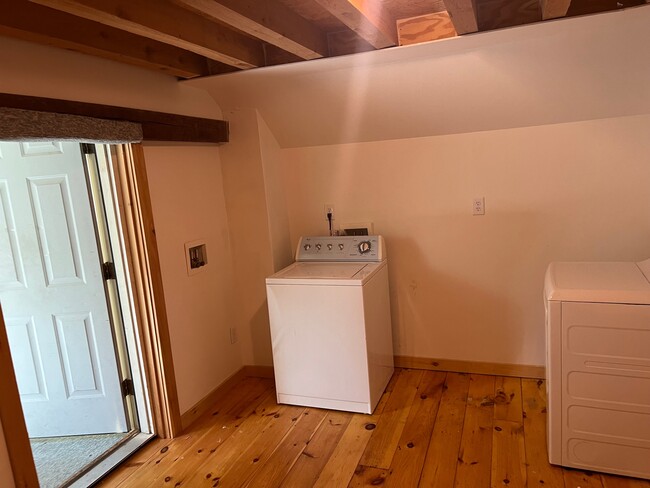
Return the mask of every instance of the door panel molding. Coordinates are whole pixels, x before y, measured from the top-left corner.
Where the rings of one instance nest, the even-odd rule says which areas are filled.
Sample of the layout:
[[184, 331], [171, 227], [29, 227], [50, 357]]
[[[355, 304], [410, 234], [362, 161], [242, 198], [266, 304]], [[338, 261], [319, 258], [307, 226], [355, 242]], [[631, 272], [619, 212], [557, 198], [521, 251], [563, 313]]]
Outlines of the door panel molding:
[[5, 321], [7, 334], [11, 350], [20, 352], [16, 360], [23, 372], [32, 370], [31, 378], [23, 374], [23, 383], [18, 385], [19, 391], [22, 395], [22, 400], [27, 402], [32, 401], [47, 401], [47, 391], [45, 383], [45, 377], [42, 357], [38, 343], [36, 329], [33, 316], [28, 316], [24, 317], [7, 317]]
[[[47, 286], [53, 286], [85, 283], [85, 279], [81, 251], [70, 191], [70, 184], [67, 175], [51, 175], [26, 178], [28, 179], [32, 210], [37, 222], [37, 232], [39, 244], [39, 250], [44, 267]], [[66, 239], [57, 238], [55, 229], [67, 228]]]
[[0, 291], [11, 289], [18, 289], [26, 287], [24, 264], [22, 257], [16, 228], [14, 211], [11, 202], [7, 180], [1, 179], [0, 184], [0, 228], [2, 232], [0, 239], [4, 241], [3, 246], [6, 249], [11, 249], [11, 262], [4, 260], [0, 266]]

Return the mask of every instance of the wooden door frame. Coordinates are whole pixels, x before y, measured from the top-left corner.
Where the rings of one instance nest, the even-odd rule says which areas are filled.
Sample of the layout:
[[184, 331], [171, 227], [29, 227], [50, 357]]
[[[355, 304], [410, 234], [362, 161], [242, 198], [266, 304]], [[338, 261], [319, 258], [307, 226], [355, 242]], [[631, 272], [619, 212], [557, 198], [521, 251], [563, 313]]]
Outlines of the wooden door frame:
[[[117, 146], [113, 154], [116, 159], [116, 182], [120, 187], [118, 199], [122, 220], [122, 228], [134, 297], [137, 324], [140, 335], [144, 367], [155, 432], [159, 437], [168, 438], [178, 436], [182, 430], [169, 333], [160, 265], [143, 149], [141, 144]], [[39, 485], [21, 405], [5, 327], [4, 317], [0, 312], [0, 417], [16, 487], [32, 488]]]

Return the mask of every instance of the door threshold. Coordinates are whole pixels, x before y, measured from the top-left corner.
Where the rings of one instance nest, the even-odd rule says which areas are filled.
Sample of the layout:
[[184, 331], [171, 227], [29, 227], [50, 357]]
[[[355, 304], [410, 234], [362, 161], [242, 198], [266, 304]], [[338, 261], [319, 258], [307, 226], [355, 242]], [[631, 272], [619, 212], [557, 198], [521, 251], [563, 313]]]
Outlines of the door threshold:
[[138, 433], [123, 442], [83, 474], [66, 486], [68, 488], [86, 488], [96, 483], [113, 469], [121, 463], [128, 457], [150, 440], [154, 438], [155, 434]]

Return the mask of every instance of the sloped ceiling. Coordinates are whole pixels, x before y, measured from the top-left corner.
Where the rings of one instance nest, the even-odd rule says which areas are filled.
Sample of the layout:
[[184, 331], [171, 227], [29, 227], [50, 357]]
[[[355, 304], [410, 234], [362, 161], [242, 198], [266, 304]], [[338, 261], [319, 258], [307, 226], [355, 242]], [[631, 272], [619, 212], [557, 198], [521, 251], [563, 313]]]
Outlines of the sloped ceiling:
[[283, 148], [405, 138], [501, 129], [650, 113], [650, 56], [647, 48], [650, 44], [650, 4], [619, 11], [517, 27], [393, 49], [272, 67], [181, 82], [208, 90], [225, 112], [234, 108], [258, 109]]

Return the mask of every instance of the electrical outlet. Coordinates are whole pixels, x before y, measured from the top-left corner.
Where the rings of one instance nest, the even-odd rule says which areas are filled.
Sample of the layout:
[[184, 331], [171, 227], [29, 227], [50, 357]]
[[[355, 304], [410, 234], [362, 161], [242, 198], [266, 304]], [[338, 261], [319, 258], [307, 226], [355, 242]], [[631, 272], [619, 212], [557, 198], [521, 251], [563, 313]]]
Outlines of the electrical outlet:
[[475, 198], [473, 199], [473, 203], [472, 214], [475, 215], [484, 215], [485, 213], [485, 200], [484, 196], [479, 198]]
[[332, 215], [332, 220], [334, 220], [334, 211], [335, 209], [333, 204], [325, 204], [324, 207], [324, 214], [325, 220], [328, 220], [328, 214], [331, 213]]
[[231, 327], [230, 330], [230, 340], [231, 344], [235, 344], [238, 340], [237, 334], [237, 330], [235, 327]]

